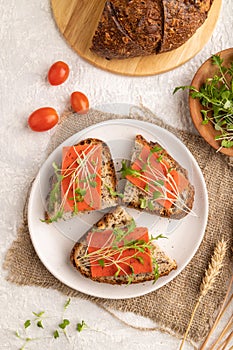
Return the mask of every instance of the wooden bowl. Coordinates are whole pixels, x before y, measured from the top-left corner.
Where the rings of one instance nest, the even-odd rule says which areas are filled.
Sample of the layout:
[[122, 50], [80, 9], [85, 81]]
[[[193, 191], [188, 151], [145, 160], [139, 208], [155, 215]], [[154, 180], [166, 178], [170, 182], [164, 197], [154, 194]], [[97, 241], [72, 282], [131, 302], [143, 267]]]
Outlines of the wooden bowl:
[[[214, 149], [218, 150], [220, 146], [220, 142], [216, 141], [215, 138], [216, 135], [219, 135], [219, 132], [215, 130], [213, 126], [210, 122], [204, 125], [202, 123], [203, 119], [202, 115], [200, 111], [203, 107], [199, 101], [199, 99], [194, 99], [189, 95], [189, 105], [191, 117], [196, 128], [200, 134]], [[199, 90], [206, 80], [208, 78], [212, 77], [218, 70], [217, 66], [212, 64], [211, 56], [208, 60], [203, 63], [196, 73], [192, 81], [191, 85]], [[230, 48], [217, 53], [223, 60], [223, 65], [226, 66], [233, 62], [233, 48]], [[233, 147], [229, 148], [222, 148], [218, 151], [229, 156], [233, 156]]]
[[205, 45], [211, 36], [217, 22], [221, 8], [222, 0], [214, 0], [211, 7], [206, 20], [197, 30], [195, 34], [185, 43], [177, 49], [167, 52], [159, 54], [125, 59], [122, 60], [116, 59], [107, 60], [91, 52], [89, 48], [103, 9], [105, 2], [104, 0], [50, 0], [54, 19], [60, 31], [69, 45], [83, 58], [95, 66], [114, 73], [130, 76], [146, 76], [163, 73], [182, 65], [196, 55]]

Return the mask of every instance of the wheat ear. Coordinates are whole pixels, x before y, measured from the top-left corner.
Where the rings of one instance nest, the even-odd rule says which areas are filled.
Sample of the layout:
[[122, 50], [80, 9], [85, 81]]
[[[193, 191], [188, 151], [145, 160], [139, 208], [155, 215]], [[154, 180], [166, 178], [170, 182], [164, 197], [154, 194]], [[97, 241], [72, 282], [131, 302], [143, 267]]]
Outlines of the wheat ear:
[[200, 292], [199, 297], [196, 304], [194, 308], [187, 328], [185, 333], [179, 350], [182, 350], [185, 340], [186, 339], [192, 323], [196, 312], [199, 306], [202, 299], [214, 285], [216, 278], [220, 271], [223, 265], [223, 260], [227, 249], [227, 245], [225, 241], [223, 240], [222, 240], [217, 243], [207, 269], [205, 270], [205, 274], [202, 280], [202, 282], [200, 286]]

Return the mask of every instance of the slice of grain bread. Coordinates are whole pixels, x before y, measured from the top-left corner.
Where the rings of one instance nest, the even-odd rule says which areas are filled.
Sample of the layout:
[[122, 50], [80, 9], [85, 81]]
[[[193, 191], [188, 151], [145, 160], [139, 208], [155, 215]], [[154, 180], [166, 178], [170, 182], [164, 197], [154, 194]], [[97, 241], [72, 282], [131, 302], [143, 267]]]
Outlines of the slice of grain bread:
[[[141, 210], [164, 217], [175, 219], [180, 219], [186, 216], [192, 208], [194, 200], [194, 188], [188, 180], [188, 186], [179, 195], [179, 197], [171, 207], [170, 209], [165, 209], [156, 199], [152, 201], [154, 207], [153, 211], [147, 207], [142, 209], [141, 206], [141, 199], [149, 199], [145, 192], [137, 187], [127, 180], [124, 191], [123, 203], [131, 207], [136, 209]], [[162, 157], [169, 165], [169, 167], [174, 168], [177, 172], [182, 174], [187, 180], [188, 178], [188, 174], [186, 169], [185, 169], [166, 152], [158, 143], [150, 142], [146, 141], [141, 135], [137, 135], [135, 141], [135, 145], [131, 161], [131, 164], [133, 164], [140, 154], [144, 146], [149, 146], [151, 149], [157, 146], [162, 150], [156, 153]]]
[[[101, 140], [93, 138], [89, 138], [79, 142], [78, 144], [83, 145], [98, 146], [99, 144], [102, 148], [102, 154], [101, 177], [102, 181], [101, 186], [101, 208], [99, 209], [104, 209], [116, 206], [118, 202], [117, 197], [112, 195], [112, 191], [116, 191], [117, 182], [115, 169], [111, 153], [109, 148], [107, 144]], [[61, 196], [59, 196], [58, 201], [54, 202], [52, 207], [49, 203], [49, 194], [48, 196], [47, 202], [46, 217], [48, 219], [54, 217], [59, 209], [61, 201]], [[71, 212], [64, 212], [62, 218], [66, 220], [71, 218], [74, 214]], [[53, 188], [54, 184], [56, 181], [56, 177], [55, 175], [50, 179], [51, 185], [51, 191]], [[81, 212], [76, 214], [83, 214]]]
[[[71, 252], [70, 257], [71, 262], [74, 267], [83, 275], [95, 281], [103, 283], [114, 284], [128, 284], [128, 276], [124, 275], [116, 276], [98, 277], [92, 278], [91, 271], [88, 259], [85, 261], [87, 264], [80, 263], [80, 258], [83, 257], [86, 252], [87, 246], [86, 238], [89, 231], [82, 237], [82, 239], [75, 244]], [[100, 230], [112, 229], [116, 227], [124, 227], [132, 222], [133, 218], [129, 215], [125, 209], [119, 206], [113, 210], [105, 215], [93, 226], [93, 230], [97, 229]], [[160, 277], [167, 275], [173, 270], [177, 268], [176, 262], [167, 256], [163, 250], [156, 244], [154, 244], [153, 256], [156, 260], [158, 267], [158, 272]], [[137, 274], [133, 276], [131, 283], [137, 283], [154, 280], [154, 273], [143, 273], [141, 274]]]

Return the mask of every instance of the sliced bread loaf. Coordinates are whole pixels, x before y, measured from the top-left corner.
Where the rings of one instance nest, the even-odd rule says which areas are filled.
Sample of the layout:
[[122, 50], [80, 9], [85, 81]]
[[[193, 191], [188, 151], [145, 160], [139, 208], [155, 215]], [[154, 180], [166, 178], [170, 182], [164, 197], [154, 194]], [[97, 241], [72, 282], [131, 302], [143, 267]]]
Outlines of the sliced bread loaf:
[[104, 8], [92, 40], [91, 51], [98, 55], [107, 59], [111, 59], [115, 58], [119, 59], [156, 54], [176, 49], [185, 43], [205, 21], [213, 1], [211, 0], [163, 0], [113, 0], [105, 2]]

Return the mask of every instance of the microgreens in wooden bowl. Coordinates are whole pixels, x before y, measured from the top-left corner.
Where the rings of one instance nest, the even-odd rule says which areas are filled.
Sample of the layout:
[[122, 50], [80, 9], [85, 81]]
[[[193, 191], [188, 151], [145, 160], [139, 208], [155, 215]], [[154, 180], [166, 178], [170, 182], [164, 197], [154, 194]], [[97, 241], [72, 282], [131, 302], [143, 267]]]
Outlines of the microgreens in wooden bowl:
[[195, 75], [190, 86], [182, 86], [175, 88], [174, 93], [179, 90], [189, 89], [189, 104], [191, 117], [196, 128], [202, 137], [214, 148], [219, 152], [223, 153], [229, 156], [233, 156], [233, 48], [229, 48], [214, 55], [204, 62]]

